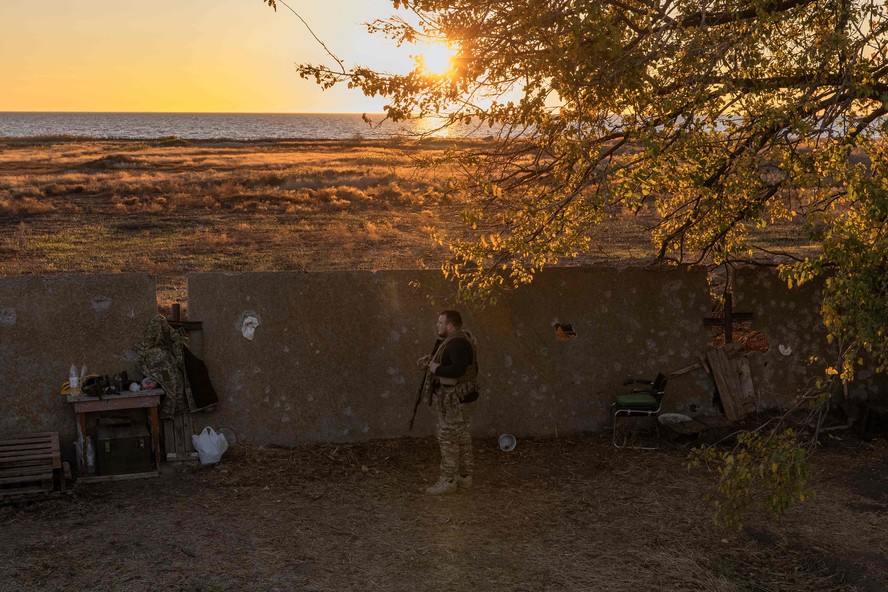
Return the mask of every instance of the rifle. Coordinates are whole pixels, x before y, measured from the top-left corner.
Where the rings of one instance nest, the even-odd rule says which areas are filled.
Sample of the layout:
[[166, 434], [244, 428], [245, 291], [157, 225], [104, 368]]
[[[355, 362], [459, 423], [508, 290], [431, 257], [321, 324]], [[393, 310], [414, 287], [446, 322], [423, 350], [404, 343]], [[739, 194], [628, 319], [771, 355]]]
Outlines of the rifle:
[[[418, 408], [421, 401], [427, 379], [429, 375], [428, 368], [423, 372], [423, 376], [416, 398], [413, 409], [413, 412], [409, 424], [409, 431], [411, 431], [414, 424]], [[433, 357], [443, 340], [443, 338], [437, 338], [431, 354]]]

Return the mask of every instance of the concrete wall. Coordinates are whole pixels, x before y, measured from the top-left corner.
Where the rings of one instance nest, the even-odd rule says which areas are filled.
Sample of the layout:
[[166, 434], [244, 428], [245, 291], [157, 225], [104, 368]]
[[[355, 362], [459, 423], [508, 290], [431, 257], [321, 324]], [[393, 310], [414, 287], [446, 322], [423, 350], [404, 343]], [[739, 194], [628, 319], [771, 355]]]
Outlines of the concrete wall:
[[[203, 321], [205, 330], [194, 334], [194, 351], [205, 360], [222, 402], [216, 412], [194, 416], [195, 429], [208, 425], [232, 427], [243, 439], [261, 443], [293, 444], [303, 441], [344, 441], [432, 434], [434, 421], [422, 406], [413, 433], [406, 430], [421, 375], [413, 363], [433, 346], [436, 311], [452, 306], [452, 288], [434, 271], [371, 272], [194, 274], [189, 277], [189, 319]], [[701, 321], [711, 308], [704, 269], [645, 269], [565, 268], [545, 270], [532, 285], [521, 288], [484, 310], [459, 307], [478, 340], [482, 390], [472, 431], [478, 437], [510, 432], [520, 437], [600, 430], [609, 424], [608, 408], [625, 377], [650, 377], [690, 366], [711, 346], [710, 332]], [[0, 415], [0, 438], [23, 432], [59, 431], [65, 443], [74, 440], [74, 412], [58, 393], [71, 360], [85, 361], [92, 370], [110, 375], [124, 369], [138, 377], [134, 347], [156, 309], [154, 282], [144, 274], [0, 277], [0, 380], [4, 386]], [[820, 295], [815, 286], [789, 291], [775, 274], [759, 269], [738, 273], [735, 291], [736, 310], [754, 312], [752, 327], [767, 332], [772, 349], [750, 357], [754, 384], [764, 406], [785, 402], [822, 369], [809, 365], [810, 356], [833, 359], [819, 316]], [[671, 378], [665, 402], [667, 412], [712, 412], [713, 382], [702, 369]], [[872, 376], [864, 374], [851, 391], [859, 396], [879, 392]], [[578, 335], [569, 341], [555, 340], [554, 323], [571, 323]], [[244, 319], [251, 316], [259, 323], [251, 339], [244, 336]]]
[[154, 280], [146, 274], [115, 274], [111, 275], [65, 275], [0, 277], [0, 382], [3, 386], [0, 402], [0, 438], [31, 432], [58, 431], [64, 447], [69, 448], [77, 430], [72, 407], [59, 393], [61, 384], [67, 380], [70, 362], [86, 363], [91, 373], [114, 374], [124, 369], [137, 376], [137, 357], [132, 348], [137, 344], [148, 321], [157, 311]]
[[[195, 427], [227, 425], [251, 441], [291, 444], [301, 441], [344, 440], [404, 436], [421, 375], [413, 362], [432, 348], [437, 311], [449, 304], [450, 288], [435, 271], [195, 274], [189, 276], [189, 319], [204, 322], [200, 348], [222, 401], [217, 413], [195, 417]], [[656, 271], [572, 268], [547, 270], [534, 282], [484, 311], [461, 307], [467, 326], [477, 337], [483, 387], [472, 430], [478, 436], [509, 432], [519, 436], [598, 430], [609, 423], [607, 409], [627, 376], [652, 377], [658, 370], [669, 372], [693, 363], [710, 341], [701, 319], [710, 310], [705, 271], [682, 268]], [[705, 372], [690, 372], [670, 383], [669, 403], [677, 409], [691, 401], [704, 406], [711, 400], [712, 384]], [[570, 341], [555, 341], [554, 322], [571, 323], [579, 335]], [[412, 435], [431, 435], [433, 426], [429, 412], [422, 407]], [[250, 316], [260, 321], [252, 340], [243, 336], [243, 320]]]
[[[822, 291], [820, 283], [809, 283], [790, 290], [774, 269], [747, 268], [739, 271], [735, 279], [735, 311], [753, 312], [752, 328], [767, 333], [771, 348], [765, 353], [753, 352], [749, 355], [750, 367], [757, 395], [764, 407], [784, 406], [812, 384], [814, 378], [823, 377], [826, 366], [840, 367], [840, 353], [837, 344], [830, 345], [826, 339], [827, 331], [821, 320]], [[874, 374], [871, 369], [862, 366], [858, 372], [855, 381], [849, 387], [849, 397], [856, 399], [875, 397], [885, 390], [888, 377]]]

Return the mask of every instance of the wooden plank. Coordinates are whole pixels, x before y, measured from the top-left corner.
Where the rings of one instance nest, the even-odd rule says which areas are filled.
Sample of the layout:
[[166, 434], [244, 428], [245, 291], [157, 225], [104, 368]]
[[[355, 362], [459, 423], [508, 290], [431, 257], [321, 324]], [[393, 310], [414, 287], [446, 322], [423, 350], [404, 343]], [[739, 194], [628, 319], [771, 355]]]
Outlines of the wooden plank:
[[758, 407], [754, 387], [752, 380], [751, 371], [749, 366], [748, 359], [745, 357], [736, 358], [734, 361], [738, 368], [738, 373], [741, 387], [742, 399], [743, 409], [748, 412], [758, 412]]
[[38, 459], [20, 460], [11, 461], [7, 460], [0, 462], [0, 469], [4, 470], [9, 468], [33, 466], [52, 466], [52, 459], [48, 458], [36, 458]]
[[668, 373], [668, 377], [674, 377], [682, 375], [693, 370], [701, 367], [701, 363], [695, 363], [688, 366], [682, 368], [678, 370]]
[[100, 411], [112, 411], [126, 409], [149, 408], [159, 406], [160, 396], [144, 396], [139, 398], [129, 398], [94, 400], [74, 402], [75, 412], [80, 413], [84, 413]]
[[736, 418], [729, 418], [735, 421], [741, 419], [745, 414], [743, 409], [741, 388], [739, 379], [728, 356], [728, 352], [723, 348], [717, 350], [723, 373], [727, 384], [728, 394], [732, 401], [731, 405], [736, 415]]
[[48, 472], [45, 470], [39, 474], [23, 475], [12, 477], [0, 477], [0, 484], [25, 483], [31, 483], [35, 481], [53, 480], [54, 476], [52, 470]]
[[730, 386], [727, 379], [725, 371], [722, 367], [721, 359], [717, 349], [712, 349], [707, 352], [707, 357], [712, 374], [719, 392], [720, 399], [726, 415], [731, 421], [737, 421], [740, 417], [740, 413], [734, 406], [734, 400], [730, 391]]
[[58, 480], [59, 486], [59, 491], [64, 495], [67, 491], [67, 482], [70, 477], [70, 466], [68, 462], [64, 462], [61, 469], [55, 469], [56, 476]]
[[45, 491], [33, 493], [27, 493], [19, 495], [0, 496], [0, 504], [8, 504], [32, 501], [42, 501], [55, 498], [58, 498], [62, 495], [58, 492], [52, 491], [51, 492]]
[[77, 478], [77, 483], [88, 483], [112, 481], [119, 481], [132, 480], [146, 478], [159, 477], [159, 471], [151, 471], [150, 472], [121, 474], [115, 475], [103, 475]]
[[739, 380], [732, 366], [731, 361], [725, 348], [722, 348], [717, 350], [722, 369], [729, 386], [730, 393], [735, 403], [735, 408], [739, 408], [740, 394], [740, 387]]
[[162, 418], [163, 427], [164, 447], [167, 461], [176, 460], [175, 447], [175, 439], [174, 422], [172, 418], [165, 418]]
[[0, 463], [11, 462], [22, 460], [46, 460], [52, 463], [52, 456], [51, 452], [12, 451], [6, 452], [0, 450]]
[[14, 467], [0, 468], [0, 478], [6, 478], [27, 475], [42, 474], [51, 469], [50, 469], [49, 465], [44, 464], [39, 466], [32, 466]]
[[14, 444], [10, 445], [0, 442], [0, 452], [19, 451], [45, 451], [51, 454], [53, 451], [53, 446], [52, 442], [47, 441], [45, 442], [38, 442], [27, 444]]
[[184, 419], [184, 430], [183, 434], [184, 438], [184, 449], [186, 458], [191, 459], [195, 459], [199, 457], [193, 445], [192, 436], [194, 434], [193, 425], [193, 415], [190, 413], [186, 413]]
[[183, 437], [183, 424], [184, 422], [182, 413], [174, 415], [173, 417], [175, 452], [177, 460], [183, 460], [185, 451]]
[[9, 439], [0, 441], [0, 446], [9, 445], [44, 443], [50, 443], [52, 434], [38, 434], [31, 436], [19, 436]]
[[92, 402], [117, 400], [136, 399], [144, 397], [158, 397], [165, 392], [161, 389], [151, 389], [137, 392], [125, 391], [117, 395], [113, 395], [104, 397], [97, 397], [82, 395], [68, 395], [66, 399], [70, 403]]
[[51, 489], [47, 489], [42, 486], [29, 486], [20, 488], [8, 489], [0, 488], [0, 498], [25, 494], [53, 491]]

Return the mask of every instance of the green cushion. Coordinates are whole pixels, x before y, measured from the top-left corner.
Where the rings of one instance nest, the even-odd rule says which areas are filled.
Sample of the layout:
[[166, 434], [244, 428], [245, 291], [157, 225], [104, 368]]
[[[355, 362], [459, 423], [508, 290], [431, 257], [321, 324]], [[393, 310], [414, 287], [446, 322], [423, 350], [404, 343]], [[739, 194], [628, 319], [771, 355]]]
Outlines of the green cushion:
[[650, 394], [646, 393], [632, 393], [630, 394], [625, 394], [616, 396], [618, 406], [623, 407], [645, 409], [655, 409], [659, 406], [656, 398]]

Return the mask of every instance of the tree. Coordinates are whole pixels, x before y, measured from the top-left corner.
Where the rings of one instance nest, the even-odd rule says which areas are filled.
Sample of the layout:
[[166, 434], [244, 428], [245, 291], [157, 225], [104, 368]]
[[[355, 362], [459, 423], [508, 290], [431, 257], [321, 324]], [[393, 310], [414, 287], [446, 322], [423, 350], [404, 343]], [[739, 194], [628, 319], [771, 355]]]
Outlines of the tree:
[[728, 261], [757, 252], [749, 231], [781, 219], [800, 218], [819, 234], [824, 253], [815, 261], [793, 262], [782, 270], [792, 284], [825, 276], [824, 322], [848, 349], [841, 375], [849, 380], [861, 349], [870, 353], [881, 371], [888, 368], [885, 328], [888, 323], [886, 156], [882, 138], [888, 106], [888, 22], [883, 4], [874, 0], [717, 0], [700, 3], [683, 0], [392, 0], [396, 15], [367, 24], [368, 30], [399, 42], [447, 43], [455, 52], [449, 72], [432, 76], [419, 65], [407, 74], [389, 74], [358, 66], [347, 68], [335, 55], [336, 66], [302, 64], [298, 73], [327, 88], [340, 83], [389, 98], [385, 116], [396, 121], [416, 116], [439, 116], [448, 124], [469, 123], [489, 125], [497, 139], [450, 155], [468, 172], [458, 189], [471, 197], [472, 207], [464, 214], [473, 236], [448, 242], [453, 255], [443, 268], [465, 290], [490, 294], [501, 287], [530, 281], [537, 269], [588, 249], [590, 228], [616, 214], [653, 207], [660, 217], [650, 232], [660, 259], [673, 262]]
[[[491, 295], [498, 289], [530, 281], [538, 269], [589, 249], [591, 228], [615, 215], [654, 209], [659, 216], [650, 233], [659, 259], [672, 262], [729, 262], [762, 252], [749, 231], [786, 219], [798, 220], [823, 247], [813, 261], [782, 257], [782, 275], [792, 286], [816, 279], [824, 282], [823, 319], [832, 337], [842, 344], [843, 361], [828, 371], [847, 382], [865, 351], [879, 371], [888, 370], [888, 160], [883, 135], [888, 129], [888, 22], [883, 2], [874, 0], [411, 0], [392, 0], [395, 15], [366, 24], [369, 31], [399, 42], [446, 43], [455, 53], [450, 70], [441, 76], [428, 73], [420, 65], [406, 74], [383, 73], [359, 66], [348, 68], [335, 55], [336, 67], [303, 63], [297, 71], [325, 88], [341, 83], [389, 99], [385, 116], [396, 121], [416, 116], [441, 116], [446, 124], [473, 123], [489, 126], [496, 139], [449, 155], [468, 173], [457, 188], [471, 199], [465, 218], [472, 236], [447, 240], [452, 256], [442, 269], [466, 291]], [[771, 458], [764, 443], [786, 439], [750, 437], [765, 460]]]

